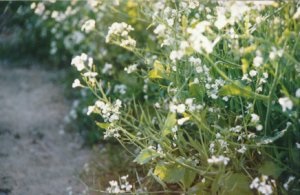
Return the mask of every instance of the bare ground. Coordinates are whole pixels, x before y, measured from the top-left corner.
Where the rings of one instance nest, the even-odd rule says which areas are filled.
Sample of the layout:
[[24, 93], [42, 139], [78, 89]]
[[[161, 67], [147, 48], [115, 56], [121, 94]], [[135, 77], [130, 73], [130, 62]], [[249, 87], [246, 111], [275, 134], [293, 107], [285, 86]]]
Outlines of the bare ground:
[[63, 129], [64, 123], [63, 118], [69, 112], [69, 107], [63, 95], [63, 89], [59, 83], [55, 82], [62, 72], [58, 71], [46, 71], [36, 67], [26, 68], [13, 68], [5, 67], [0, 65], [0, 195], [62, 195], [66, 194], [70, 195], [85, 194], [85, 186], [80, 180], [78, 176], [82, 170], [85, 163], [89, 160], [90, 154], [89, 150], [81, 147], [82, 143], [82, 139], [74, 133], [64, 133]]

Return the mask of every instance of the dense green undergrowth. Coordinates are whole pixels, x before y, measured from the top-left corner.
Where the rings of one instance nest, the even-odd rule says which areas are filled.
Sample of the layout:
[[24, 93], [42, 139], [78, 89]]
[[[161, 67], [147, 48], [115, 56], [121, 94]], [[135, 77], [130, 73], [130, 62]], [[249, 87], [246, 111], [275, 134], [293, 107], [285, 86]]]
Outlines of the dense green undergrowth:
[[[97, 140], [102, 137], [106, 140], [115, 139], [125, 148], [139, 166], [128, 170], [129, 177], [121, 170], [119, 181], [111, 180], [105, 192], [114, 193], [150, 193], [158, 189], [166, 192], [193, 194], [298, 194], [300, 189], [299, 184], [300, 112], [300, 35], [300, 5], [293, 1], [282, 2], [264, 1], [255, 2], [235, 1], [225, 1], [211, 2], [190, 0], [180, 1], [154, 1], [122, 0], [108, 1], [34, 2], [25, 10], [36, 22], [28, 21], [28, 25], [35, 24], [34, 30], [39, 34], [44, 32], [50, 45], [47, 50], [54, 59], [64, 59], [64, 55], [68, 53], [73, 55], [71, 64], [79, 73], [72, 86], [80, 91], [69, 118], [87, 125], [79, 129], [97, 128], [100, 133], [91, 136]], [[150, 187], [154, 181], [156, 187]]]

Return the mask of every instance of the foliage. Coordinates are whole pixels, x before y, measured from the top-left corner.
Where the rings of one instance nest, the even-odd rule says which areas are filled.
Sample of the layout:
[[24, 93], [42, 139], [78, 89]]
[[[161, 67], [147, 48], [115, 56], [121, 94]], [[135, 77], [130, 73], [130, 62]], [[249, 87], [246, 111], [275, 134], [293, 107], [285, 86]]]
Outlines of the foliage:
[[[180, 1], [167, 1], [151, 0], [145, 1], [124, 0], [111, 2], [90, 1], [83, 5], [81, 1], [62, 2], [69, 12], [64, 20], [54, 22], [63, 11], [53, 15], [52, 4], [48, 2], [51, 12], [39, 15], [45, 18], [41, 26], [49, 30], [48, 23], [55, 38], [51, 43], [51, 53], [56, 56], [62, 55], [60, 48], [68, 49], [70, 53], [77, 54], [70, 63], [79, 71], [80, 77], [74, 81], [73, 86], [92, 91], [95, 99], [85, 112], [94, 117], [95, 122], [104, 132], [104, 138], [115, 137], [123, 146], [132, 145], [128, 150], [135, 157], [135, 162], [147, 168], [149, 177], [154, 178], [166, 192], [170, 190], [186, 193], [215, 194], [250, 194], [254, 192], [262, 194], [296, 194], [299, 189], [299, 171], [300, 125], [299, 121], [300, 101], [300, 39], [300, 6], [295, 2], [248, 2], [238, 1], [202, 2], [190, 0]], [[125, 192], [123, 188], [116, 182], [112, 182], [108, 192]], [[80, 34], [80, 38], [71, 38]]]

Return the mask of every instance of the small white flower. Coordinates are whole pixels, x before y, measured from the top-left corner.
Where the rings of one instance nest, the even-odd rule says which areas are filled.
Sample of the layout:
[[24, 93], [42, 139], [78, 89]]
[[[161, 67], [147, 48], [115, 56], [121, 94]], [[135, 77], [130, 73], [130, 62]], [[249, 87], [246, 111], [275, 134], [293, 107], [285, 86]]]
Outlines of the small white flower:
[[293, 19], [299, 19], [300, 17], [300, 7], [298, 7], [296, 12], [293, 16]]
[[94, 113], [95, 107], [96, 106], [88, 106], [87, 116], [88, 115], [90, 115], [93, 111]]
[[72, 88], [81, 87], [82, 86], [79, 79], [75, 79], [73, 83], [72, 84]]
[[129, 74], [136, 71], [137, 69], [138, 64], [134, 64], [132, 65], [131, 65], [127, 67], [124, 68], [125, 71]]
[[222, 164], [226, 165], [228, 164], [230, 160], [229, 158], [222, 155], [221, 155], [217, 157], [213, 155], [212, 157], [207, 160], [209, 164]]
[[[269, 180], [268, 182], [268, 176], [262, 175], [261, 180], [257, 177], [254, 179], [250, 185], [250, 188], [253, 189], [258, 189], [256, 190], [262, 194], [267, 195], [271, 195], [273, 192], [272, 186], [270, 182]], [[271, 181], [272, 183], [272, 180]]]
[[88, 33], [94, 29], [95, 28], [95, 24], [96, 24], [95, 20], [91, 19], [89, 20], [88, 20], [82, 25], [81, 30], [87, 33]]
[[159, 36], [160, 36], [164, 35], [165, 29], [166, 31], [166, 26], [162, 24], [159, 24], [155, 29], [153, 32]]
[[257, 123], [260, 119], [260, 118], [257, 114], [253, 113], [252, 115], [251, 113], [251, 122], [253, 123]]
[[299, 87], [296, 91], [295, 96], [298, 98], [300, 98], [300, 89]]
[[300, 143], [296, 142], [296, 148], [299, 149], [300, 149]]
[[99, 74], [96, 72], [92, 72], [90, 71], [83, 74], [85, 77], [95, 77]]
[[182, 125], [191, 118], [188, 117], [185, 117], [177, 120], [178, 125]]
[[243, 154], [247, 151], [247, 149], [243, 144], [241, 148], [236, 151]]
[[289, 188], [289, 184], [296, 179], [295, 178], [294, 176], [290, 176], [287, 181], [287, 182], [283, 184], [285, 185], [283, 185], [286, 190], [290, 189]]
[[257, 75], [257, 71], [253, 70], [252, 69], [249, 73], [249, 74], [251, 77], [255, 77]]
[[261, 131], [263, 128], [264, 127], [260, 124], [259, 123], [256, 127], [257, 132], [258, 131]]
[[177, 112], [180, 113], [184, 113], [186, 109], [186, 106], [183, 104], [179, 104], [177, 107]]
[[293, 107], [293, 103], [290, 99], [289, 97], [282, 97], [284, 98], [279, 98], [278, 103], [279, 101], [279, 103], [282, 107], [283, 112], [285, 112], [287, 110], [291, 110]]
[[253, 60], [253, 64], [256, 68], [257, 67], [261, 66], [263, 62], [263, 58], [260, 56], [256, 56]]

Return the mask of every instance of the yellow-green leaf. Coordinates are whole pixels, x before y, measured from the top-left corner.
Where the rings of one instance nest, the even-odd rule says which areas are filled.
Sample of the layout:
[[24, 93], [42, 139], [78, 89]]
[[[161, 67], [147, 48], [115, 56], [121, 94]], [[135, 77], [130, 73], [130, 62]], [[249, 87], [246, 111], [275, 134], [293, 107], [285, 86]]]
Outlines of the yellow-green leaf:
[[249, 64], [248, 60], [244, 58], [240, 61], [242, 61], [242, 70], [243, 74], [246, 74], [248, 70]]
[[165, 70], [163, 66], [160, 61], [156, 60], [153, 65], [153, 69], [150, 71], [149, 72], [149, 78], [152, 79], [162, 79], [165, 72]]
[[185, 172], [185, 168], [179, 165], [174, 164], [172, 165], [168, 165], [161, 163], [159, 164], [157, 164], [155, 168], [154, 173], [156, 175], [163, 181], [169, 183], [173, 183], [180, 182], [184, 177]]
[[98, 122], [96, 120], [96, 125], [101, 128], [103, 129], [107, 129], [110, 125], [110, 123], [106, 123]]
[[232, 96], [241, 96], [249, 98], [251, 97], [251, 92], [252, 92], [250, 87], [248, 86], [244, 86], [240, 83], [237, 80], [236, 82], [229, 84], [225, 85], [220, 89], [219, 94], [225, 96], [229, 95]]
[[137, 162], [139, 164], [144, 164], [159, 156], [159, 155], [156, 151], [152, 149], [146, 148], [147, 149], [143, 149], [135, 159], [134, 162]]
[[164, 125], [162, 131], [162, 135], [165, 136], [171, 133], [172, 132], [171, 130], [175, 125], [177, 121], [176, 118], [176, 114], [174, 113], [169, 113], [167, 117]]

